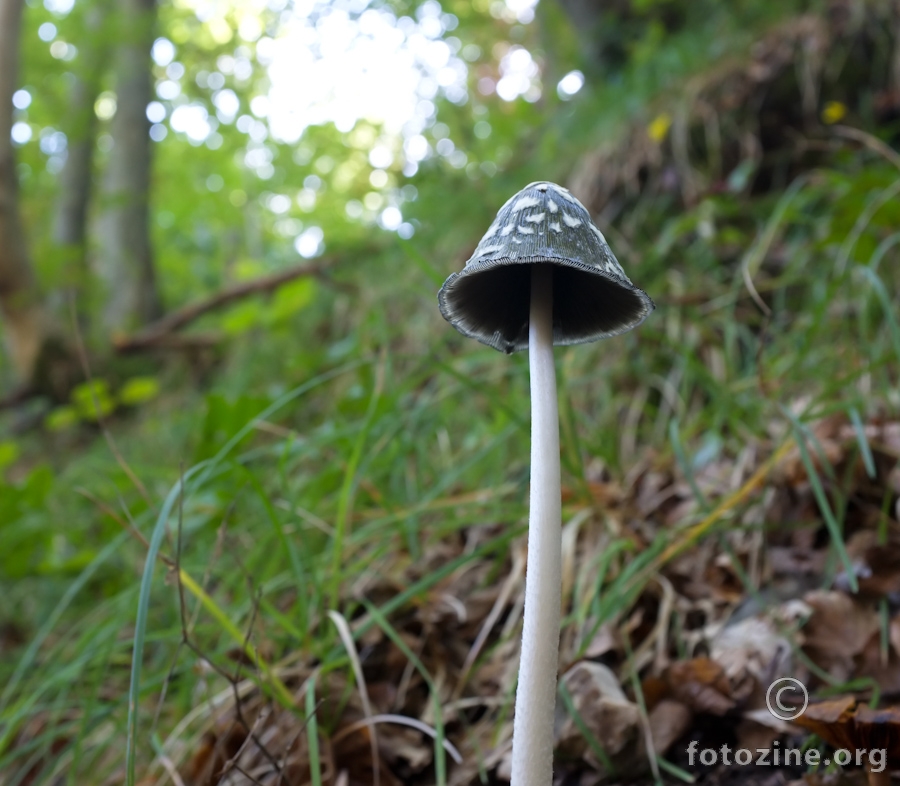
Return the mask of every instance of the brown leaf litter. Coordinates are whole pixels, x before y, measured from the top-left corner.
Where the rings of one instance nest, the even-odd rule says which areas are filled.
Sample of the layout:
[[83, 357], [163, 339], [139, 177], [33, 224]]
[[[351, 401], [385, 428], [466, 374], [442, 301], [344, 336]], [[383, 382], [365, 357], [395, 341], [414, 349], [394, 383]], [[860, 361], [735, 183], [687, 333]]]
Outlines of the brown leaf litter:
[[[865, 427], [877, 474], [867, 475], [856, 428], [834, 416], [809, 427], [822, 446], [819, 470], [829, 497], [846, 500], [842, 524], [862, 593], [849, 593], [850, 576], [838, 573], [832, 587], [821, 588], [834, 553], [799, 452], [785, 448], [764, 487], [725, 514], [726, 524], [705, 529], [701, 538], [689, 536], [705, 510], [675, 464], [649, 457], [627, 486], [608, 478], [593, 482], [588, 499], [572, 488], [566, 491], [564, 628], [561, 637], [560, 680], [571, 702], [557, 700], [556, 780], [568, 784], [650, 783], [648, 748], [693, 774], [698, 783], [825, 783], [827, 773], [687, 764], [687, 746], [693, 739], [702, 747], [800, 746], [806, 727], [831, 746], [848, 740], [799, 720], [792, 724], [775, 719], [766, 711], [766, 689], [777, 678], [791, 675], [810, 690], [809, 719], [829, 708], [821, 692], [842, 685], [855, 725], [875, 735], [874, 723], [893, 723], [900, 694], [900, 620], [896, 592], [900, 578], [897, 463], [900, 458], [900, 423], [873, 420]], [[312, 661], [279, 671], [296, 705], [282, 708], [259, 693], [246, 669], [238, 688], [227, 687], [165, 743], [172, 778], [190, 786], [312, 783], [310, 737], [304, 705], [310, 680], [315, 680], [317, 739], [322, 784], [434, 784], [439, 748], [425, 728], [436, 728], [435, 691], [447, 744], [442, 754], [449, 784], [502, 783], [508, 781], [513, 697], [521, 626], [524, 537], [502, 563], [473, 560], [389, 616], [392, 628], [430, 676], [430, 686], [405, 652], [376, 624], [355, 641], [375, 723], [367, 714], [350, 668], [322, 675]], [[383, 602], [417, 578], [497, 535], [496, 526], [477, 526], [441, 543], [418, 564], [403, 562], [405, 577], [391, 571], [355, 587], [373, 602]], [[629, 586], [618, 582], [638, 554], [662, 537], [671, 542], [689, 538], [607, 618], [597, 617], [596, 578], [601, 556], [617, 543], [600, 596]], [[694, 479], [709, 502], [734, 495], [774, 451], [773, 445], [759, 445], [734, 458], [721, 456]], [[166, 771], [158, 759], [148, 784]], [[894, 747], [893, 727], [879, 738]], [[885, 708], [871, 711], [862, 705], [875, 699]], [[844, 775], [851, 780], [859, 770], [849, 765]], [[359, 627], [367, 618], [364, 614], [349, 623]], [[835, 717], [846, 725], [849, 709]]]

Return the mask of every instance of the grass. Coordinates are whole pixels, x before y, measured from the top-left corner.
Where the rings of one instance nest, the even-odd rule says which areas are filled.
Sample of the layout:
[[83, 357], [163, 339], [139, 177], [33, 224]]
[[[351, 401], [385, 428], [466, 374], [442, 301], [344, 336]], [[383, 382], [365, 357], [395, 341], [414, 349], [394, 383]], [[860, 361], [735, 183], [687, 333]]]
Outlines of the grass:
[[[26, 783], [29, 769], [49, 756], [73, 782], [119, 770], [118, 739], [127, 728], [136, 773], [144, 772], [154, 751], [145, 745], [197, 705], [191, 655], [181, 647], [180, 616], [173, 582], [148, 568], [164, 553], [174, 565], [176, 532], [180, 532], [180, 561], [191, 636], [209, 660], [223, 660], [235, 646], [246, 648], [262, 689], [285, 706], [294, 700], [276, 675], [282, 657], [314, 658], [326, 670], [347, 668], [347, 657], [327, 623], [326, 610], [339, 608], [354, 621], [357, 641], [374, 624], [394, 638], [389, 616], [428, 592], [445, 576], [477, 560], [497, 560], [522, 533], [527, 483], [526, 371], [520, 358], [507, 358], [461, 343], [438, 323], [418, 354], [394, 354], [388, 344], [375, 356], [357, 356], [339, 367], [310, 369], [310, 379], [283, 395], [237, 429], [213, 456], [178, 471], [185, 452], [165, 448], [172, 487], [157, 511], [141, 505], [135, 492], [119, 487], [121, 515], [146, 536], [149, 547], [125, 533], [113, 535], [102, 509], [66, 525], [100, 529], [99, 550], [82, 570], [75, 571], [59, 604], [30, 635], [31, 646], [5, 662], [0, 768], [7, 784]], [[661, 299], [660, 310], [638, 334], [597, 347], [574, 348], [558, 353], [566, 415], [569, 514], [583, 505], [586, 465], [599, 461], [618, 477], [652, 445], [657, 455], [671, 454], [690, 483], [700, 444], [714, 444], [716, 453], [736, 452], [748, 440], [769, 445], [768, 431], [778, 422], [793, 429], [841, 560], [845, 561], [839, 524], [815, 472], [803, 422], [837, 410], [866, 419], [887, 404], [899, 355], [889, 292], [898, 290], [888, 265], [876, 273], [864, 263], [846, 264], [842, 273], [821, 265], [789, 263], [756, 286], [773, 293], [771, 322], [785, 329], [765, 332], [734, 269], [716, 268], [702, 240], [685, 231], [668, 253], [649, 258], [633, 276]], [[601, 623], [618, 618], [640, 594], [665, 544], [678, 541], [676, 531], [645, 552], [632, 554], [624, 541], [587, 570], [594, 600], [571, 617], [588, 642]], [[403, 576], [413, 563], [479, 521], [496, 522], [503, 533], [387, 600], [370, 602], [353, 587]], [[782, 202], [779, 234], [804, 258], [847, 257], [845, 236], [821, 235], [838, 222], [820, 215], [811, 223], [809, 207], [788, 218]], [[158, 411], [113, 428], [127, 461], [167, 410], [163, 401]], [[700, 306], [678, 306], [665, 296], [664, 281], [675, 276], [681, 286], [707, 291]], [[64, 495], [84, 480], [76, 469], [62, 470], [54, 493]], [[700, 263], [678, 270], [666, 269], [676, 252]], [[830, 176], [820, 192], [807, 194], [808, 207], [827, 198]], [[36, 516], [12, 527], [47, 527], [51, 523]], [[695, 486], [698, 514], [713, 505]], [[91, 445], [87, 461], [96, 464], [103, 446]], [[166, 474], [140, 464], [140, 476]], [[274, 437], [260, 422], [276, 425], [283, 437]], [[119, 474], [107, 458], [107, 483]], [[395, 328], [396, 341], [406, 345], [410, 338]], [[632, 443], [619, 418], [636, 432]], [[391, 333], [383, 321], [374, 332]], [[25, 732], [39, 718], [40, 730]]]
[[[432, 292], [450, 264], [433, 265], [428, 247], [451, 244], [426, 228], [369, 268], [344, 274], [357, 289], [354, 298], [320, 286], [319, 299], [284, 329], [236, 338], [231, 357], [202, 390], [188, 384], [176, 363], [160, 399], [107, 425], [125, 461], [150, 491], [145, 501], [96, 433], [89, 429], [53, 436], [51, 450], [33, 445], [15, 480], [4, 486], [3, 626], [11, 640], [0, 649], [0, 784], [147, 782], [195, 753], [216, 706], [253, 687], [295, 713], [314, 764], [324, 761], [320, 743], [333, 729], [340, 707], [352, 706], [354, 660], [390, 639], [425, 683], [435, 736], [433, 780], [443, 784], [448, 776], [439, 661], [416, 654], [408, 639], [410, 611], [431, 608], [449, 583], [474, 574], [476, 589], [502, 584], [522, 543], [526, 518], [529, 407], [526, 362], [466, 342], [440, 320]], [[658, 301], [659, 309], [637, 332], [608, 342], [558, 351], [567, 521], [572, 523], [572, 562], [565, 628], [575, 658], [584, 654], [602, 625], [618, 623], [629, 613], [663, 566], [698, 544], [726, 536], [771, 477], [770, 467], [796, 445], [832, 539], [833, 573], [847, 566], [841, 511], [842, 478], [829, 477], [809, 425], [836, 413], [856, 425], [867, 466], [873, 464], [862, 424], [898, 412], [899, 330], [897, 320], [897, 170], [877, 156], [864, 151], [838, 155], [779, 193], [711, 193], [691, 208], [676, 211], [664, 197], [642, 204], [643, 222], [626, 237], [640, 261], [627, 272]], [[675, 528], [651, 527], [657, 511], [623, 513], [594, 496], [605, 482], [623, 484], [658, 467], [674, 468], [694, 499]], [[749, 449], [760, 454], [761, 470], [736, 490], [710, 488], [697, 475], [715, 462], [730, 463]], [[474, 668], [499, 658], [518, 635], [513, 597]], [[492, 749], [504, 743], [499, 721], [488, 738], [468, 742], [484, 774]], [[347, 622], [359, 655], [351, 654], [328, 616], [337, 610]], [[626, 533], [626, 525], [643, 521], [644, 543]], [[511, 687], [498, 678], [498, 702], [509, 702]], [[344, 674], [339, 691], [327, 680]], [[313, 765], [313, 783], [325, 781]]]

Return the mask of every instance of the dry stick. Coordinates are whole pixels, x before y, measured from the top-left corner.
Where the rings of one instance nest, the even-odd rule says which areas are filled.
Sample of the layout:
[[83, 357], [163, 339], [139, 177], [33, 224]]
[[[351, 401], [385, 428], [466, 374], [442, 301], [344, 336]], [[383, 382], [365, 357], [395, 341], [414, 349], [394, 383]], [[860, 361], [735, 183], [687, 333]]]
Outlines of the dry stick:
[[28, 383], [19, 386], [19, 387], [0, 399], [0, 410], [14, 407], [24, 402], [37, 395], [38, 391], [36, 387]]
[[249, 780], [257, 786], [265, 786], [265, 784], [257, 779], [251, 774], [238, 765], [234, 763], [231, 768], [239, 773]]
[[314, 264], [305, 264], [294, 266], [270, 275], [239, 283], [218, 292], [206, 299], [183, 307], [172, 312], [161, 319], [147, 326], [135, 335], [122, 337], [114, 340], [116, 351], [123, 352], [141, 350], [158, 344], [163, 338], [189, 324], [205, 314], [251, 294], [271, 291], [298, 278], [305, 276], [321, 276], [334, 266], [334, 261]]
[[558, 661], [561, 591], [561, 503], [559, 430], [552, 329], [553, 277], [552, 266], [539, 264], [532, 268], [529, 332], [529, 360], [532, 415], [531, 480], [523, 638], [515, 707], [512, 764], [512, 786], [547, 786], [552, 783], [553, 730]]
[[[247, 775], [236, 766], [237, 758], [251, 741], [256, 744], [257, 748], [280, 775], [283, 770], [256, 732], [260, 718], [251, 726], [244, 716], [239, 689], [239, 677], [240, 661], [236, 662], [234, 678], [225, 669], [217, 664], [197, 645], [191, 640], [187, 625], [187, 612], [181, 566], [181, 556], [183, 517], [183, 499], [184, 479], [182, 471], [181, 482], [181, 491], [179, 495], [178, 524], [175, 558], [175, 573], [179, 600], [182, 635], [182, 644], [210, 666], [212, 670], [230, 684], [233, 695], [235, 715], [239, 724], [247, 731], [247, 736], [237, 752], [223, 764], [219, 774], [224, 776], [230, 769], [237, 769], [243, 774]], [[250, 622], [245, 637], [242, 652], [246, 652], [258, 609], [259, 597], [254, 599]], [[216, 750], [221, 750], [222, 738], [216, 741]], [[254, 664], [258, 666], [258, 660], [253, 658]]]
[[860, 129], [843, 125], [836, 125], [832, 127], [832, 131], [838, 135], [859, 142], [880, 155], [900, 170], [900, 155], [888, 145], [880, 139]]
[[481, 652], [484, 645], [504, 611], [508, 608], [510, 599], [522, 576], [525, 561], [520, 551], [516, 550], [513, 557], [513, 563], [510, 573], [504, 583], [494, 603], [466, 657], [460, 672], [460, 676], [451, 698], [451, 702], [458, 702], [461, 698], [471, 672]]
[[[326, 613], [335, 626], [349, 658], [356, 682], [363, 709], [364, 719], [369, 719], [374, 716], [368, 694], [367, 686], [361, 662], [350, 627], [345, 617], [337, 611], [330, 610]], [[372, 761], [374, 786], [380, 786], [380, 779], [381, 763], [375, 725], [371, 724], [369, 737]]]
[[[125, 460], [106, 425], [94, 390], [91, 385], [90, 390], [92, 404], [94, 408], [96, 419], [107, 444], [117, 463], [142, 496], [149, 509], [154, 510], [155, 506], [146, 488]], [[78, 323], [74, 297], [69, 300], [70, 311], [77, 354], [87, 383], [94, 382], [87, 353]]]
[[[145, 549], [149, 550], [149, 543], [146, 538], [136, 527], [132, 522], [124, 520], [110, 505], [94, 495], [87, 489], [80, 487], [75, 487], [74, 492], [90, 501], [97, 507], [99, 511], [113, 519], [123, 530], [128, 532], [133, 538], [142, 544]], [[172, 560], [166, 554], [160, 554], [160, 558], [168, 567], [172, 567]]]

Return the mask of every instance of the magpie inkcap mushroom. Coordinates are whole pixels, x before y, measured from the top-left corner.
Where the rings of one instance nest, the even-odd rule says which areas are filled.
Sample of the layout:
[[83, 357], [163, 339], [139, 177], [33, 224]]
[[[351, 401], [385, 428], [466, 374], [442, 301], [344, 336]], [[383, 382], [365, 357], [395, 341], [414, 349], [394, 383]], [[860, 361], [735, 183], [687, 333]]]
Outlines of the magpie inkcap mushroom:
[[532, 182], [504, 204], [461, 273], [450, 274], [438, 294], [440, 312], [459, 332], [506, 353], [527, 349], [532, 265], [547, 264], [553, 265], [553, 345], [567, 345], [585, 343], [623, 333], [639, 325], [656, 307], [650, 297], [629, 280], [584, 206], [567, 189], [549, 182]]
[[638, 325], [654, 309], [651, 299], [627, 278], [585, 208], [566, 189], [546, 181], [530, 184], [506, 203], [460, 274], [450, 275], [438, 295], [441, 312], [460, 332], [506, 353], [528, 348], [531, 403], [531, 479], [529, 495], [528, 551], [522, 641], [515, 705], [511, 763], [511, 786], [548, 786], [552, 783], [554, 713], [557, 684], [562, 572], [561, 541], [561, 481], [558, 410], [553, 345], [582, 343], [622, 333]]

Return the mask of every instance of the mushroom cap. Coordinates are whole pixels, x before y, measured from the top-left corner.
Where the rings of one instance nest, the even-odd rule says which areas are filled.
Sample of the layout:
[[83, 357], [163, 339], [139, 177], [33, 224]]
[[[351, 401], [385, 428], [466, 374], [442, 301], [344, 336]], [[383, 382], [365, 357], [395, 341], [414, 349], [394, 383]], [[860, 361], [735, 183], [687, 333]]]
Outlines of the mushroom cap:
[[553, 264], [553, 344], [562, 345], [585, 343], [623, 333], [639, 325], [655, 307], [651, 298], [628, 279], [587, 210], [567, 189], [549, 182], [531, 183], [505, 203], [461, 272], [449, 275], [438, 295], [441, 314], [461, 333], [508, 354], [528, 347], [531, 264]]

